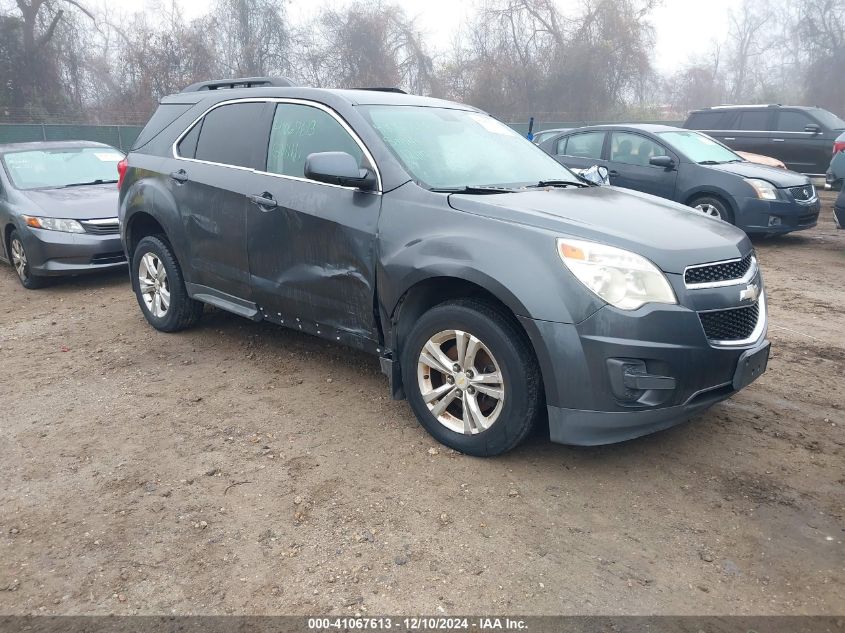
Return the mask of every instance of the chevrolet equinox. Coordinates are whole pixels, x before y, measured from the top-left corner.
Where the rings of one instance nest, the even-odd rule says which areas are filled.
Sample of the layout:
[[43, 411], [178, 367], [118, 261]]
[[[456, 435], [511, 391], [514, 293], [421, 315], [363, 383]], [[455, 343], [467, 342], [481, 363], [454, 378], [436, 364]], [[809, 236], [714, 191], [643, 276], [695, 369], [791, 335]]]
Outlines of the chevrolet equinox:
[[472, 107], [388, 90], [331, 90], [291, 86], [286, 80], [252, 79], [201, 83], [164, 98], [119, 170], [121, 237], [130, 262], [131, 281], [141, 310], [152, 327], [170, 333], [197, 324], [206, 303], [256, 321], [266, 320], [377, 355], [394, 399], [406, 397], [421, 424], [441, 443], [470, 455], [497, 455], [518, 445], [539, 419], [547, 417], [552, 441], [584, 445], [617, 442], [669, 427], [741, 390], [764, 372], [768, 357], [766, 296], [752, 245], [742, 230], [678, 204], [649, 195], [585, 182], [503, 123]]

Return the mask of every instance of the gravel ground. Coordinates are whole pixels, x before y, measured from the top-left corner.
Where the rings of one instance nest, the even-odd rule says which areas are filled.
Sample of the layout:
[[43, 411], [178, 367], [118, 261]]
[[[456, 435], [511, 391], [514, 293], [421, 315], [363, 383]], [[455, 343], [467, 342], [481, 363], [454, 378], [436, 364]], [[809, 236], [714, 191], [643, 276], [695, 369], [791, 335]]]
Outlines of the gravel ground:
[[405, 402], [392, 402], [375, 359], [300, 334], [210, 310], [198, 328], [174, 336], [157, 333], [145, 324], [123, 273], [62, 281], [42, 291], [23, 291], [9, 266], [0, 266], [0, 359], [5, 372], [0, 388], [2, 447], [0, 490], [0, 614], [202, 613], [330, 614], [840, 614], [844, 612], [845, 384], [845, 232], [833, 227], [830, 194], [817, 229], [756, 243], [770, 297], [772, 355], [768, 373], [745, 391], [679, 427], [621, 445], [582, 449], [550, 444], [541, 431], [505, 457], [485, 460], [463, 456], [435, 444], [417, 424]]

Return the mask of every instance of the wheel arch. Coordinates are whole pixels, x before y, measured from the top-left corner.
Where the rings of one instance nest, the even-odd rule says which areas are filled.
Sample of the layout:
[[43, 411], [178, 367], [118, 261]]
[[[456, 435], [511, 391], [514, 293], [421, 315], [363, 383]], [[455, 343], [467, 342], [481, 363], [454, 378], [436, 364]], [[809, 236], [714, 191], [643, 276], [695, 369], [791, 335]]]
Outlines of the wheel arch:
[[146, 211], [138, 211], [131, 215], [126, 223], [125, 236], [127, 255], [131, 258], [138, 243], [145, 237], [153, 235], [162, 235], [166, 238], [168, 237], [167, 232], [161, 222], [151, 214]]
[[704, 188], [688, 193], [683, 204], [690, 207], [694, 201], [700, 198], [708, 197], [715, 198], [722, 202], [730, 212], [735, 222], [737, 215], [737, 209], [732, 199], [733, 197], [721, 190], [713, 188]]
[[[385, 333], [385, 340], [388, 348], [394, 352], [394, 362], [398, 368], [401, 364], [402, 347], [413, 325], [421, 315], [433, 307], [446, 301], [464, 298], [471, 298], [483, 301], [496, 307], [517, 326], [538, 362], [545, 392], [547, 366], [543, 359], [545, 355], [541, 342], [536, 340], [537, 332], [525, 327], [522, 317], [527, 314], [526, 308], [513, 294], [493, 280], [477, 279], [451, 274], [442, 273], [431, 275], [417, 280], [404, 291], [389, 314], [389, 331]], [[393, 393], [401, 393], [403, 386], [403, 379], [400, 372], [398, 383], [393, 385]]]

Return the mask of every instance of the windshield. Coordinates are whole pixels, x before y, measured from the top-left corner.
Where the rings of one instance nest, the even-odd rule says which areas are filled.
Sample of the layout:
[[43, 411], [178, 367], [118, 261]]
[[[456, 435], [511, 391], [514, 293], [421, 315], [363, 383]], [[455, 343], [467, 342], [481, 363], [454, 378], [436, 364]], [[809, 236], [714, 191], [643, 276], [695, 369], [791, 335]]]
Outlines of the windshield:
[[845, 129], [845, 121], [829, 111], [821, 109], [816, 109], [811, 112], [818, 119], [821, 124], [828, 128], [838, 130]]
[[24, 190], [47, 188], [57, 188], [99, 181], [110, 182], [117, 182], [117, 164], [124, 156], [118, 151], [108, 147], [89, 148], [66, 148], [42, 150], [33, 150], [7, 153], [2, 157], [6, 170], [15, 187]]
[[739, 161], [743, 160], [740, 156], [706, 135], [691, 131], [658, 132], [658, 135], [673, 148], [694, 162], [712, 164]]
[[509, 127], [487, 115], [475, 112], [443, 108], [377, 105], [362, 108], [364, 114], [397, 158], [418, 182], [433, 189], [456, 189], [475, 186], [510, 186], [533, 185], [541, 181], [562, 181], [579, 184], [577, 177], [534, 144]]

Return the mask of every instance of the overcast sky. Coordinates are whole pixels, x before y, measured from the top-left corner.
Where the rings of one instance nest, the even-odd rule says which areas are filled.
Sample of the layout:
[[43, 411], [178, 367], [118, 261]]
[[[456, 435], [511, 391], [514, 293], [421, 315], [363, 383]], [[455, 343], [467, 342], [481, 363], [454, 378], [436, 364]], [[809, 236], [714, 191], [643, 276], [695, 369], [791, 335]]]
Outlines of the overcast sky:
[[[727, 26], [729, 9], [740, 6], [742, 0], [663, 0], [663, 5], [653, 12], [652, 19], [656, 34], [656, 46], [653, 61], [659, 71], [670, 71], [676, 69], [687, 60], [690, 55], [705, 55], [711, 50], [713, 41], [722, 41]], [[419, 27], [428, 37], [433, 49], [442, 51], [450, 47], [455, 31], [471, 11], [475, 3], [471, 0], [399, 0], [410, 16], [415, 17]], [[321, 4], [319, 0], [290, 0], [290, 14], [294, 20], [306, 17]], [[182, 5], [187, 17], [195, 17], [207, 11], [209, 2], [205, 0], [176, 0]], [[136, 0], [120, 0], [126, 10], [134, 10], [139, 6]], [[144, 0], [149, 7], [162, 0]], [[333, 0], [332, 5], [343, 6], [343, 1]], [[561, 7], [574, 0], [559, 0]]]

